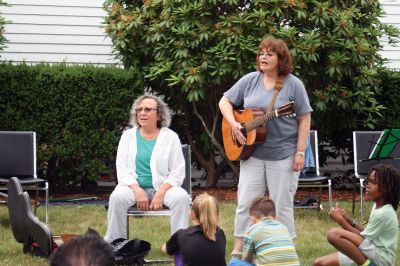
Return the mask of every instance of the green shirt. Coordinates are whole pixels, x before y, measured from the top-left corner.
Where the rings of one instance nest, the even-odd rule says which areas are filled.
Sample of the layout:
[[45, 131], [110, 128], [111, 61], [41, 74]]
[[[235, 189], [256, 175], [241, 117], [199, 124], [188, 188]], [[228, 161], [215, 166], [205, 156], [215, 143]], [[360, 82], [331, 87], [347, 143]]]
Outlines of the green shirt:
[[398, 221], [396, 213], [391, 204], [387, 204], [377, 209], [376, 208], [376, 204], [374, 204], [370, 216], [369, 221], [365, 229], [361, 233], [362, 236], [372, 242], [376, 247], [376, 255], [372, 262], [376, 265], [396, 265], [396, 253], [399, 230], [398, 225]]
[[141, 188], [153, 188], [152, 179], [152, 175], [150, 167], [150, 161], [153, 149], [157, 140], [147, 140], [142, 137], [138, 129], [136, 133], [137, 143], [137, 148], [136, 161], [135, 159], [136, 166], [137, 182]]

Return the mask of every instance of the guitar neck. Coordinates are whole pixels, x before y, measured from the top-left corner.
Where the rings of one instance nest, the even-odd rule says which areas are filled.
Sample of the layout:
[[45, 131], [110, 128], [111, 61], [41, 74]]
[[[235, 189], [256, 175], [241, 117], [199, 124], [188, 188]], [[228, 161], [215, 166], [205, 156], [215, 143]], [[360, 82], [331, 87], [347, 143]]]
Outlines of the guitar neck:
[[272, 111], [267, 113], [265, 113], [252, 121], [250, 122], [244, 123], [243, 127], [245, 128], [246, 132], [248, 132], [255, 129], [256, 128], [264, 125], [269, 121], [276, 117], [277, 117], [277, 111], [275, 110]]

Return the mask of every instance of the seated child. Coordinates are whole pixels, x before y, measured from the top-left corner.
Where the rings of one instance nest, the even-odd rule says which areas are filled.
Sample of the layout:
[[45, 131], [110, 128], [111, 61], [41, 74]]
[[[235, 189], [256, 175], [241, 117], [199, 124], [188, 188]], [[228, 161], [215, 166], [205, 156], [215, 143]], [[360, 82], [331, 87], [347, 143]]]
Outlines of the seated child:
[[162, 246], [162, 251], [166, 254], [175, 256], [175, 265], [210, 266], [226, 266], [225, 255], [226, 238], [223, 230], [218, 227], [220, 219], [218, 203], [215, 198], [205, 193], [203, 193], [196, 197], [193, 203], [189, 216], [192, 222], [192, 226], [186, 229], [181, 229], [174, 233], [168, 241]]
[[374, 201], [368, 224], [365, 229], [354, 220], [350, 219], [345, 211], [337, 205], [330, 210], [330, 215], [343, 229], [336, 228], [330, 229], [327, 236], [328, 240], [339, 252], [334, 253], [318, 258], [314, 262], [314, 266], [335, 265], [370, 265], [389, 266], [396, 265], [396, 251], [399, 231], [396, 210], [399, 204], [400, 194], [400, 173], [390, 165], [378, 165], [371, 168], [368, 173], [365, 196]]
[[250, 207], [249, 211], [251, 220], [253, 225], [248, 228], [244, 236], [243, 254], [242, 259], [234, 258], [230, 260], [228, 266], [240, 266], [255, 265], [259, 266], [266, 265], [300, 265], [298, 257], [291, 237], [288, 230], [283, 224], [276, 220], [275, 203], [266, 196], [255, 198]]

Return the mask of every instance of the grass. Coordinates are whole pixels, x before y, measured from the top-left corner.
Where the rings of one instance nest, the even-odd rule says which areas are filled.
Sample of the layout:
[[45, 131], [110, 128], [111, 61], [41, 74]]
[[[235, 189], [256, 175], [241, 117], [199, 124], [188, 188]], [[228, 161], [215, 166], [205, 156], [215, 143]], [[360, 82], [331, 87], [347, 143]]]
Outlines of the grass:
[[[311, 265], [314, 258], [336, 251], [326, 240], [326, 234], [329, 228], [337, 226], [329, 217], [326, 211], [327, 207], [325, 209], [319, 213], [314, 210], [296, 209], [295, 214], [296, 228], [298, 237], [295, 242], [296, 248], [302, 265]], [[49, 225], [54, 235], [61, 234], [83, 234], [90, 227], [98, 231], [101, 235], [105, 234], [107, 226], [106, 215], [106, 211], [104, 207], [100, 205], [74, 205], [70, 206], [51, 206], [49, 210]], [[152, 249], [147, 259], [162, 259], [169, 258], [161, 253], [160, 248], [165, 241], [169, 238], [169, 217], [147, 217], [143, 218], [130, 218], [130, 238], [136, 237], [147, 240], [152, 243]], [[0, 221], [1, 225], [0, 236], [3, 241], [0, 244], [0, 264], [5, 266], [26, 265], [49, 265], [48, 259], [40, 258], [22, 254], [22, 245], [15, 241], [9, 226], [7, 207], [0, 207]], [[227, 202], [222, 202], [221, 206], [222, 220], [220, 225], [227, 237], [227, 245], [226, 249], [227, 259], [233, 246], [233, 228], [235, 209], [235, 203]], [[351, 202], [340, 202], [341, 206], [345, 207], [350, 214], [351, 212]], [[38, 217], [43, 220], [44, 214], [44, 208], [38, 208]], [[400, 261], [400, 252], [398, 249], [397, 254], [397, 261]], [[369, 210], [371, 205], [367, 204], [366, 209]]]

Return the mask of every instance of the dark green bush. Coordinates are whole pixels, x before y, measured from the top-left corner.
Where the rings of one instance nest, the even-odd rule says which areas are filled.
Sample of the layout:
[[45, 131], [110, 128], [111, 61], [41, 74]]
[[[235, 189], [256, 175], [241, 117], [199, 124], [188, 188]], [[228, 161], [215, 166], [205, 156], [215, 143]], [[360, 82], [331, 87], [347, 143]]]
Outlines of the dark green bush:
[[394, 128], [400, 128], [400, 91], [400, 72], [392, 70], [384, 69], [380, 72], [381, 84], [381, 91], [378, 97], [378, 102], [383, 105], [386, 109], [381, 112], [382, 116], [378, 124], [377, 129]]
[[42, 64], [34, 66], [22, 65], [13, 65], [4, 62], [0, 67], [0, 130], [28, 130], [37, 132], [38, 158], [44, 175], [50, 182], [53, 189], [68, 188], [83, 180], [96, 180], [101, 173], [111, 173], [116, 152], [116, 147], [122, 130], [127, 124], [129, 117], [129, 110], [135, 98], [143, 92], [142, 76], [133, 70], [124, 70], [110, 67], [102, 68], [90, 66], [71, 66], [61, 65], [51, 66]]

